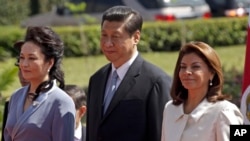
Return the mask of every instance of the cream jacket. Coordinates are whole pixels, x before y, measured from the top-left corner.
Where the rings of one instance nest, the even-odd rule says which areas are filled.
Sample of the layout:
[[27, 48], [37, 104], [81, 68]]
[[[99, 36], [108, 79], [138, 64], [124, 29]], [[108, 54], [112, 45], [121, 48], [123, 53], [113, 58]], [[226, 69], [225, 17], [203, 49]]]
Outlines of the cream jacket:
[[168, 102], [165, 106], [164, 113], [162, 128], [162, 136], [161, 141], [230, 141], [230, 125], [234, 124], [236, 125], [243, 124], [243, 117], [240, 111], [237, 106], [230, 102], [225, 100], [214, 103], [210, 103], [205, 99], [189, 114], [184, 114], [183, 108], [183, 104], [176, 106], [172, 104], [172, 100]]

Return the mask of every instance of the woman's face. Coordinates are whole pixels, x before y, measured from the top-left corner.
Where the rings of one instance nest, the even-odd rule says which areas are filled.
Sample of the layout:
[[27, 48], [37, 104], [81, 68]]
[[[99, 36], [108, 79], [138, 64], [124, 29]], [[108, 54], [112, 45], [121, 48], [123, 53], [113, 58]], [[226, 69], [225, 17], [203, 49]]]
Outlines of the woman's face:
[[20, 69], [19, 68], [18, 73], [19, 81], [21, 85], [21, 86], [25, 86], [29, 84], [29, 82], [25, 79], [24, 79]]
[[21, 48], [20, 56], [20, 60], [19, 65], [24, 79], [30, 82], [31, 83], [40, 83], [49, 79], [49, 71], [53, 64], [52, 61], [49, 61], [45, 62], [45, 57], [43, 53], [41, 52], [41, 48], [37, 45], [32, 42], [25, 42]]
[[184, 88], [194, 91], [199, 90], [206, 91], [208, 88], [209, 84], [209, 80], [212, 80], [213, 76], [207, 65], [198, 55], [194, 53], [192, 53], [184, 55], [181, 61], [180, 66], [179, 77]]

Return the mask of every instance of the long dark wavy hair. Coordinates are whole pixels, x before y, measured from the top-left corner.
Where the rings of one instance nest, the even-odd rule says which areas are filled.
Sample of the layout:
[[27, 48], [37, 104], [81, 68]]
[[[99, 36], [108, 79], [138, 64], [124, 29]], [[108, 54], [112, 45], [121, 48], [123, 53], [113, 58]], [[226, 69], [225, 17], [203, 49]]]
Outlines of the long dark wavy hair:
[[50, 27], [42, 26], [29, 26], [26, 31], [26, 35], [24, 41], [18, 42], [13, 47], [21, 49], [21, 46], [26, 42], [30, 41], [34, 43], [40, 47], [42, 52], [45, 56], [45, 61], [50, 61], [48, 60], [54, 59], [54, 63], [49, 72], [49, 80], [41, 83], [36, 90], [36, 94], [37, 94], [34, 99], [36, 99], [41, 91], [45, 91], [49, 89], [53, 86], [53, 80], [57, 80], [57, 84], [58, 82], [60, 89], [64, 89], [65, 86], [64, 73], [61, 68], [62, 60], [64, 53], [64, 44], [57, 33], [54, 32]]
[[212, 81], [212, 86], [208, 86], [208, 91], [206, 95], [207, 100], [210, 102], [215, 102], [221, 100], [227, 99], [231, 99], [231, 96], [222, 94], [222, 90], [224, 81], [223, 76], [221, 63], [219, 58], [217, 54], [212, 47], [211, 47], [207, 44], [203, 42], [194, 42], [194, 41], [186, 44], [181, 48], [179, 54], [174, 72], [173, 83], [171, 90], [171, 96], [173, 100], [173, 105], [178, 105], [182, 103], [187, 100], [188, 96], [188, 90], [183, 87], [181, 81], [179, 77], [180, 65], [182, 58], [187, 54], [194, 53], [200, 57], [207, 65], [210, 70], [210, 71], [214, 73], [214, 77]]

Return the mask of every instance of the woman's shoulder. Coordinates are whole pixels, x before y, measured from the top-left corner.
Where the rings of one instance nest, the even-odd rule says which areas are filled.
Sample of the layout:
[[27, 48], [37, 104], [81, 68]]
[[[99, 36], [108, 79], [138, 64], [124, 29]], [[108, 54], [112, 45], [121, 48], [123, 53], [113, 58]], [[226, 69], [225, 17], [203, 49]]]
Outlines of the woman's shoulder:
[[52, 92], [50, 92], [53, 96], [53, 97], [57, 99], [64, 100], [71, 99], [71, 98], [65, 91], [60, 88], [56, 86], [57, 87], [52, 88], [54, 89], [50, 91]]
[[24, 92], [25, 93], [26, 93], [28, 89], [28, 86], [24, 86], [24, 87], [19, 88], [14, 91], [11, 96], [11, 98], [18, 97], [22, 96]]
[[219, 101], [214, 104], [215, 105], [214, 108], [215, 108], [219, 111], [218, 112], [219, 119], [221, 119], [225, 121], [227, 121], [232, 124], [242, 124], [243, 122], [243, 116], [238, 107], [233, 103], [227, 100], [222, 100], [224, 101]]
[[165, 109], [173, 111], [172, 110], [180, 109], [178, 108], [183, 106], [181, 105], [183, 104], [180, 105], [175, 105], [173, 104], [173, 100], [169, 100], [165, 105]]
[[59, 86], [54, 82], [53, 86], [47, 93], [56, 99], [63, 99], [61, 100], [67, 99], [71, 99], [71, 98], [63, 89], [59, 88]]
[[165, 107], [168, 107], [173, 105], [173, 100], [169, 100], [165, 105]]
[[55, 103], [57, 103], [53, 105], [56, 106], [60, 105], [61, 106], [58, 106], [62, 108], [58, 108], [65, 111], [75, 109], [75, 106], [73, 100], [65, 91], [58, 87], [55, 87], [48, 93], [49, 97], [49, 101]]
[[213, 103], [209, 102], [211, 104], [209, 109], [213, 112], [216, 113], [217, 110], [217, 113], [225, 113], [236, 112], [240, 112], [239, 108], [236, 106], [237, 105], [227, 100], [220, 100], [222, 101], [217, 101]]
[[239, 108], [233, 103], [227, 100], [221, 100], [223, 101], [218, 101], [214, 103], [215, 107], [216, 107], [223, 111], [226, 110], [239, 110]]

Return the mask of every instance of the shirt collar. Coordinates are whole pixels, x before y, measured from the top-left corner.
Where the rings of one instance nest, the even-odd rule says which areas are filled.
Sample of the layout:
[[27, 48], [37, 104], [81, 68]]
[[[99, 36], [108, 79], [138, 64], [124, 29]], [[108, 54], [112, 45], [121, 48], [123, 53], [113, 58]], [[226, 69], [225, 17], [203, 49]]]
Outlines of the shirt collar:
[[121, 81], [124, 77], [129, 68], [132, 64], [138, 55], [139, 54], [138, 51], [136, 51], [131, 58], [117, 69], [115, 69], [115, 68], [113, 64], [112, 65], [112, 74], [114, 70], [118, 71], [117, 72], [119, 78]]
[[74, 137], [79, 140], [80, 140], [82, 136], [82, 125], [80, 122], [78, 126], [75, 130], [74, 135]]

